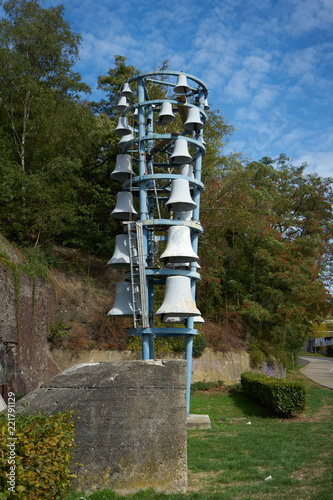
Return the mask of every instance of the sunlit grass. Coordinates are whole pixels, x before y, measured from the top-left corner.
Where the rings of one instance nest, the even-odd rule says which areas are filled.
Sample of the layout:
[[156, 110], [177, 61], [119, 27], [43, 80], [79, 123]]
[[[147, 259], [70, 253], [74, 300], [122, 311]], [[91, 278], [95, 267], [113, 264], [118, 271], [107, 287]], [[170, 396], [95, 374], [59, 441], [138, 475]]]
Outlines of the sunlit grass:
[[[333, 500], [332, 459], [333, 391], [321, 387], [302, 376], [298, 370], [294, 370], [289, 377], [303, 382], [307, 389], [307, 409], [302, 415], [288, 419], [270, 418], [263, 409], [248, 400], [244, 393], [239, 391], [230, 393], [222, 388], [210, 392], [197, 390], [191, 397], [191, 413], [209, 414], [212, 424], [211, 430], [193, 430], [188, 432], [188, 478], [189, 486], [187, 495], [178, 494], [168, 495], [151, 490], [143, 491], [131, 496], [119, 496], [112, 492], [101, 491], [92, 495], [83, 496], [86, 500], [133, 499], [159, 499], [174, 500], [178, 499], [221, 500], [271, 499], [278, 500], [294, 499], [301, 500]], [[81, 495], [74, 494], [65, 500], [77, 500]]]

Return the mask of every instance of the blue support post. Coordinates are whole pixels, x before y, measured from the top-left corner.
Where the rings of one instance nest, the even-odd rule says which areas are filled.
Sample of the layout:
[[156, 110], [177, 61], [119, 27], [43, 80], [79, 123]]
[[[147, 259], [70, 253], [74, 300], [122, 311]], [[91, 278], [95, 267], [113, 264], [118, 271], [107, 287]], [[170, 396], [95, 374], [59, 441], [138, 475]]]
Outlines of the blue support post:
[[[147, 218], [147, 197], [146, 184], [143, 180], [139, 185], [140, 214], [140, 220], [144, 222]], [[144, 142], [139, 142], [139, 175], [143, 177], [146, 173], [145, 150], [145, 146]], [[138, 132], [140, 138], [145, 135], [145, 110], [143, 106], [138, 106]], [[150, 340], [149, 335], [142, 334], [142, 359], [145, 360], [150, 359]], [[138, 105], [143, 103], [145, 99], [144, 94], [144, 85], [142, 79], [138, 79], [137, 84]], [[145, 254], [147, 256], [147, 230], [143, 229], [143, 242]]]

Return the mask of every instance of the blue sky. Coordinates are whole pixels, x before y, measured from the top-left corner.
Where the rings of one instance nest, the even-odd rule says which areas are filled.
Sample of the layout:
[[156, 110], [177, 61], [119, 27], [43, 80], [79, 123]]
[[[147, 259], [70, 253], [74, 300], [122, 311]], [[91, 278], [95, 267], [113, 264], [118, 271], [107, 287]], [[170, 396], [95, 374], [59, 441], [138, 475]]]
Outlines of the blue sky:
[[[192, 74], [204, 81], [209, 89], [209, 104], [222, 112], [228, 122], [238, 130], [232, 135], [226, 152], [237, 151], [252, 159], [259, 159], [264, 156], [276, 157], [283, 152], [297, 165], [303, 162], [310, 163], [309, 171], [315, 171], [322, 176], [333, 176], [333, 0], [225, 0], [221, 1], [177, 0], [108, 1], [104, 0], [45, 0], [42, 5], [46, 7], [58, 4], [64, 5], [66, 20], [70, 22], [72, 29], [82, 34], [81, 59], [76, 68], [95, 93], [98, 74], [107, 74], [117, 54], [125, 56], [128, 63], [143, 71], [153, 70], [167, 59], [171, 69]], [[94, 93], [93, 98], [102, 95]]]

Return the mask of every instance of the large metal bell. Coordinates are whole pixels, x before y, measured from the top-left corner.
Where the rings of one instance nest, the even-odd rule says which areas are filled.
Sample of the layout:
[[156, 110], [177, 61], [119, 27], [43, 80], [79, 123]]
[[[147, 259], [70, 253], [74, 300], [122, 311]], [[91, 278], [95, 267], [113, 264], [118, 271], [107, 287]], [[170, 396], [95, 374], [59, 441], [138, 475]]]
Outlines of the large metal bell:
[[187, 120], [184, 124], [184, 129], [187, 130], [192, 131], [196, 131], [201, 130], [204, 126], [203, 122], [201, 120], [199, 108], [195, 107], [190, 107], [188, 110]]
[[174, 92], [178, 94], [186, 94], [191, 90], [187, 83], [187, 79], [185, 75], [184, 74], [180, 74], [177, 79], [177, 82], [175, 87], [174, 88]]
[[131, 283], [125, 281], [123, 282], [118, 282], [116, 286], [116, 295], [114, 304], [112, 308], [107, 315], [112, 316], [133, 317], [133, 305]]
[[122, 137], [125, 135], [127, 135], [131, 134], [132, 130], [133, 129], [129, 126], [127, 117], [120, 116], [118, 119], [118, 121], [116, 129], [114, 130], [115, 134], [116, 134]]
[[123, 112], [129, 105], [125, 96], [121, 96], [118, 101], [117, 105], [115, 107], [116, 111]]
[[168, 231], [168, 236], [167, 245], [165, 250], [160, 257], [161, 260], [167, 260], [172, 263], [179, 263], [194, 262], [200, 259], [198, 256], [193, 250], [191, 242], [191, 232], [189, 227], [185, 226], [171, 226]]
[[116, 158], [116, 164], [115, 168], [111, 174], [111, 178], [118, 181], [125, 181], [129, 179], [131, 175], [135, 175], [132, 169], [131, 158], [131, 156], [127, 154], [118, 154]]
[[119, 142], [118, 141], [118, 146], [122, 147], [124, 145], [128, 143], [129, 143], [134, 140], [134, 136], [132, 132], [131, 134], [127, 135], [123, 135]]
[[161, 106], [160, 112], [159, 112], [157, 120], [157, 124], [160, 125], [164, 126], [169, 124], [170, 123], [175, 120], [175, 117], [172, 111], [172, 106], [171, 102], [167, 101], [164, 101]]
[[[161, 321], [164, 323], [180, 324], [184, 324], [187, 318], [185, 317], [184, 317], [165, 315], [166, 316], [162, 316]], [[205, 322], [202, 316], [195, 316], [194, 318], [193, 316], [194, 323], [203, 323]]]
[[116, 205], [114, 209], [111, 213], [111, 216], [116, 219], [125, 220], [129, 220], [133, 216], [138, 215], [133, 205], [133, 200], [132, 193], [127, 191], [121, 191], [117, 193], [117, 200]]
[[188, 150], [188, 144], [186, 140], [186, 139], [179, 137], [181, 138], [176, 139], [174, 143], [173, 153], [172, 154], [170, 158], [170, 163], [173, 164], [179, 165], [191, 162], [193, 158], [192, 157], [189, 153]]
[[125, 82], [122, 86], [120, 91], [120, 95], [123, 96], [130, 98], [132, 98], [134, 95], [132, 91], [129, 83], [127, 82]]
[[189, 164], [184, 164], [179, 166], [179, 171], [180, 175], [193, 178], [193, 166]]
[[[123, 269], [127, 269], [130, 267], [129, 246], [128, 234], [121, 234], [116, 236], [115, 249], [112, 258], [108, 261], [107, 265], [113, 268]], [[138, 262], [137, 252], [136, 249], [133, 249], [134, 257], [133, 261], [136, 266]]]
[[174, 213], [174, 220], [181, 220], [188, 221], [192, 220], [193, 214], [193, 210], [188, 210], [190, 211], [178, 211]]
[[185, 179], [176, 179], [172, 181], [171, 188], [171, 192], [169, 200], [166, 202], [165, 206], [170, 210], [178, 212], [179, 211], [187, 211], [195, 209], [197, 206], [191, 197], [189, 186], [189, 181]]
[[161, 307], [157, 310], [156, 315], [169, 315], [185, 317], [201, 315], [200, 311], [196, 307], [192, 297], [191, 288], [191, 279], [186, 276], [170, 276], [166, 278], [165, 296]]

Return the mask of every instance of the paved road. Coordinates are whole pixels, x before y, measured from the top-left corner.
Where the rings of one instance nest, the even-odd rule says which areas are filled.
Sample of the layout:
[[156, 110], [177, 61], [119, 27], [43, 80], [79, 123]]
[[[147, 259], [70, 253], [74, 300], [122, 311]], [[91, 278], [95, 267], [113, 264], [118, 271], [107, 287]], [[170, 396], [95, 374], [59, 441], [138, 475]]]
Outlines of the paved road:
[[302, 372], [306, 377], [323, 386], [333, 389], [333, 358], [320, 358], [302, 357], [299, 358], [302, 364], [305, 362], [309, 362], [302, 370]]

